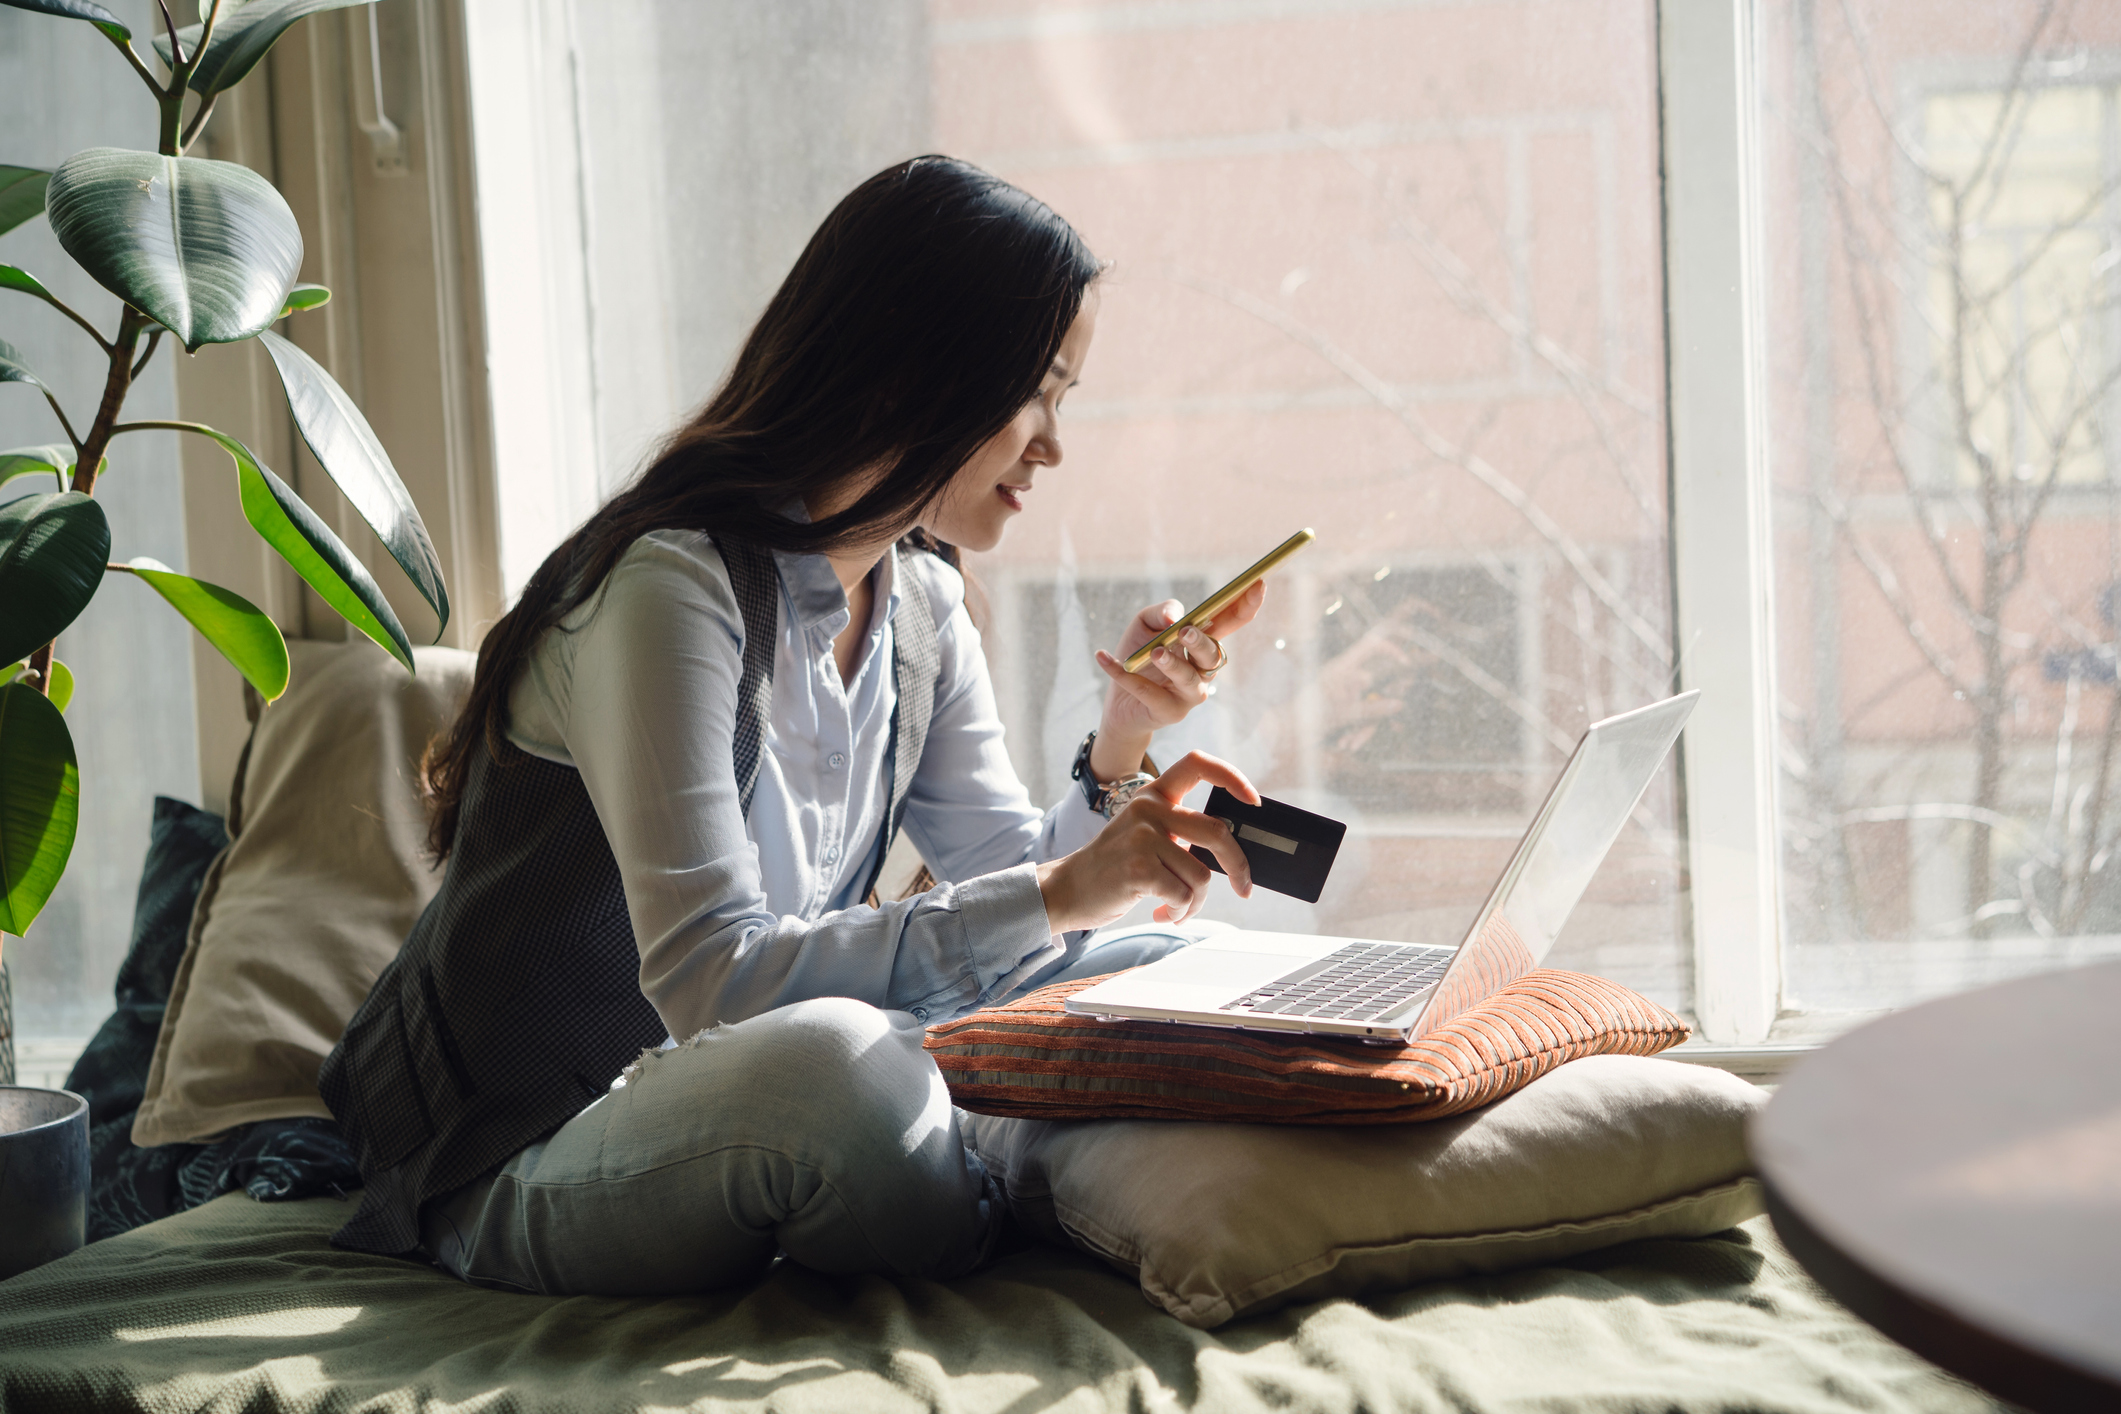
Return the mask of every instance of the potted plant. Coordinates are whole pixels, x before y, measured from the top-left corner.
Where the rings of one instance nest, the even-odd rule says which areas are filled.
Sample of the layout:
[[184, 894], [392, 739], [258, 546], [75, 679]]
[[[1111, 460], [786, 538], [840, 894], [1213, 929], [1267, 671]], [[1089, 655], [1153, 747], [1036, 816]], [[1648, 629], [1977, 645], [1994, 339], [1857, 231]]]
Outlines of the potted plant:
[[82, 613], [108, 574], [141, 578], [215, 647], [268, 702], [288, 685], [289, 657], [278, 626], [243, 596], [143, 558], [114, 559], [109, 525], [97, 498], [100, 474], [121, 457], [124, 435], [155, 428], [211, 438], [232, 460], [231, 490], [247, 522], [337, 613], [412, 670], [411, 641], [368, 570], [296, 493], [239, 440], [196, 422], [123, 419], [127, 390], [167, 339], [192, 353], [205, 344], [261, 339], [280, 378], [297, 428], [319, 463], [371, 527], [443, 624], [449, 608], [438, 557], [418, 511], [365, 417], [321, 365], [270, 326], [330, 298], [322, 287], [296, 284], [304, 243], [290, 207], [265, 179], [242, 165], [185, 155], [209, 122], [218, 96], [252, 72], [276, 40], [300, 18], [364, 0], [199, 0], [199, 23], [181, 28], [160, 0], [163, 33], [153, 39], [162, 78], [136, 48], [128, 26], [94, 0], [0, 0], [13, 7], [94, 25], [150, 89], [160, 117], [157, 149], [88, 148], [49, 171], [0, 165], [0, 234], [43, 213], [65, 252], [120, 302], [111, 328], [61, 302], [29, 271], [0, 263], [0, 289], [53, 305], [101, 349], [109, 367], [98, 406], [71, 417], [0, 330], [0, 381], [44, 393], [65, 436], [62, 443], [0, 452], [0, 933], [23, 935], [59, 882], [77, 826], [78, 765], [63, 713], [74, 687], [70, 671], [53, 656], [53, 640]]
[[[270, 326], [330, 298], [323, 288], [296, 284], [303, 244], [292, 210], [264, 178], [240, 165], [184, 155], [209, 122], [218, 95], [242, 80], [296, 20], [363, 0], [199, 0], [199, 23], [182, 29], [159, 0], [164, 32], [154, 43], [164, 77], [158, 79], [122, 21], [92, 0], [0, 0], [4, 4], [94, 25], [149, 87], [160, 118], [155, 151], [96, 148], [74, 154], [52, 172], [0, 164], [0, 233], [45, 214], [63, 250], [120, 302], [110, 331], [57, 298], [30, 271], [0, 263], [0, 291], [45, 301], [71, 320], [102, 352], [108, 368], [98, 405], [72, 418], [0, 329], [0, 381], [44, 393], [66, 440], [0, 452], [0, 934], [24, 934], [61, 878], [75, 837], [80, 773], [63, 713], [75, 685], [53, 642], [86, 608], [107, 574], [139, 577], [206, 638], [269, 703], [287, 688], [290, 658], [278, 626], [243, 596], [141, 557], [115, 561], [109, 524], [96, 496], [126, 434], [165, 428], [213, 439], [232, 459], [232, 492], [247, 522], [335, 611], [413, 670], [410, 639], [368, 570], [293, 490], [236, 438], [196, 422], [123, 419], [128, 389], [167, 339], [187, 349], [261, 338], [284, 386], [293, 420], [307, 445], [445, 624], [449, 609], [438, 558], [415, 506], [361, 411], [321, 366]], [[0, 1086], [0, 1196], [0, 1278], [78, 1247], [84, 1238], [88, 1168], [86, 1103], [66, 1092]]]

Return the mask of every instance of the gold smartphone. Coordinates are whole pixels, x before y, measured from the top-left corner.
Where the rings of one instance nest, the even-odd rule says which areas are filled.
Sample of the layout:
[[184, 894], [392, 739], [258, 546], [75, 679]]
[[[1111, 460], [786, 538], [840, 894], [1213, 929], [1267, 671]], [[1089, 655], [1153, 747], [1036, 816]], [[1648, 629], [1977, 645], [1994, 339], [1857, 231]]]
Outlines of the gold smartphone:
[[1166, 646], [1188, 627], [1205, 625], [1250, 587], [1315, 538], [1314, 531], [1305, 527], [1138, 648], [1123, 662], [1126, 672], [1139, 672], [1148, 662], [1155, 649]]

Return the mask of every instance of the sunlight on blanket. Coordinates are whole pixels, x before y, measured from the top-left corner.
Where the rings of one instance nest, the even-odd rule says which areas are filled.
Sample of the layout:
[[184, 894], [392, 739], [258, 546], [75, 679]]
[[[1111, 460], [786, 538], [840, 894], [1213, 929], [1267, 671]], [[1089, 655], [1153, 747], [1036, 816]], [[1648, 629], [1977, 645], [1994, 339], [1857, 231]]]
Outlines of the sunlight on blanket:
[[816, 1369], [837, 1371], [844, 1368], [840, 1361], [822, 1357], [770, 1364], [760, 1364], [738, 1357], [718, 1355], [677, 1362], [663, 1367], [662, 1372], [669, 1375], [686, 1375], [723, 1367], [716, 1371], [718, 1378], [769, 1381], [799, 1371]]
[[183, 1324], [141, 1329], [120, 1328], [111, 1333], [118, 1341], [137, 1342], [197, 1338], [304, 1337], [338, 1332], [360, 1316], [364, 1308], [359, 1306], [309, 1308], [231, 1316]]

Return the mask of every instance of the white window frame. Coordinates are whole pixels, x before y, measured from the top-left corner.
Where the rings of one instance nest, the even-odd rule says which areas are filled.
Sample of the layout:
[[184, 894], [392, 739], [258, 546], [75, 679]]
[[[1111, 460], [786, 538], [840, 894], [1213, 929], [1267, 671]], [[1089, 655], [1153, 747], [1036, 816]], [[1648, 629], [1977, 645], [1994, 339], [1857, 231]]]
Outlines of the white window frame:
[[[1806, 1024], [1784, 1010], [1781, 851], [1778, 800], [1774, 597], [1767, 411], [1760, 6], [1757, 0], [1661, 0], [1657, 16], [1664, 204], [1668, 453], [1677, 687], [1704, 691], [1680, 748], [1685, 837], [1691, 879], [1684, 910], [1696, 964], [1696, 1040], [1669, 1055], [1770, 1077], [1853, 1018], [1821, 1015]], [[1966, 79], [1969, 65], [1931, 65], [1910, 79], [1914, 93]]]
[[1678, 687], [1703, 691], [1680, 748], [1689, 887], [1687, 912], [1696, 968], [1696, 1015], [1704, 1050], [1723, 1050], [1734, 1063], [1796, 1049], [1767, 1045], [1781, 1008], [1780, 848], [1776, 794], [1775, 651], [1767, 451], [1758, 13], [1754, 0], [1663, 0], [1657, 18], [1664, 181], [1667, 397], [1675, 639]]

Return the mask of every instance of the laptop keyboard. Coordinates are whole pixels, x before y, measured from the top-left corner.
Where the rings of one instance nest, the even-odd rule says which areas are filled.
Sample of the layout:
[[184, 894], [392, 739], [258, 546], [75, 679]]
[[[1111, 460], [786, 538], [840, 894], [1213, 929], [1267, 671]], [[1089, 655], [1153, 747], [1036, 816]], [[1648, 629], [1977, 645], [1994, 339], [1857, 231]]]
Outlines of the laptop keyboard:
[[1454, 949], [1388, 944], [1353, 944], [1318, 960], [1325, 967], [1298, 980], [1273, 982], [1226, 1005], [1222, 1010], [1352, 1021], [1371, 1021], [1386, 1015], [1438, 982], [1455, 954]]

